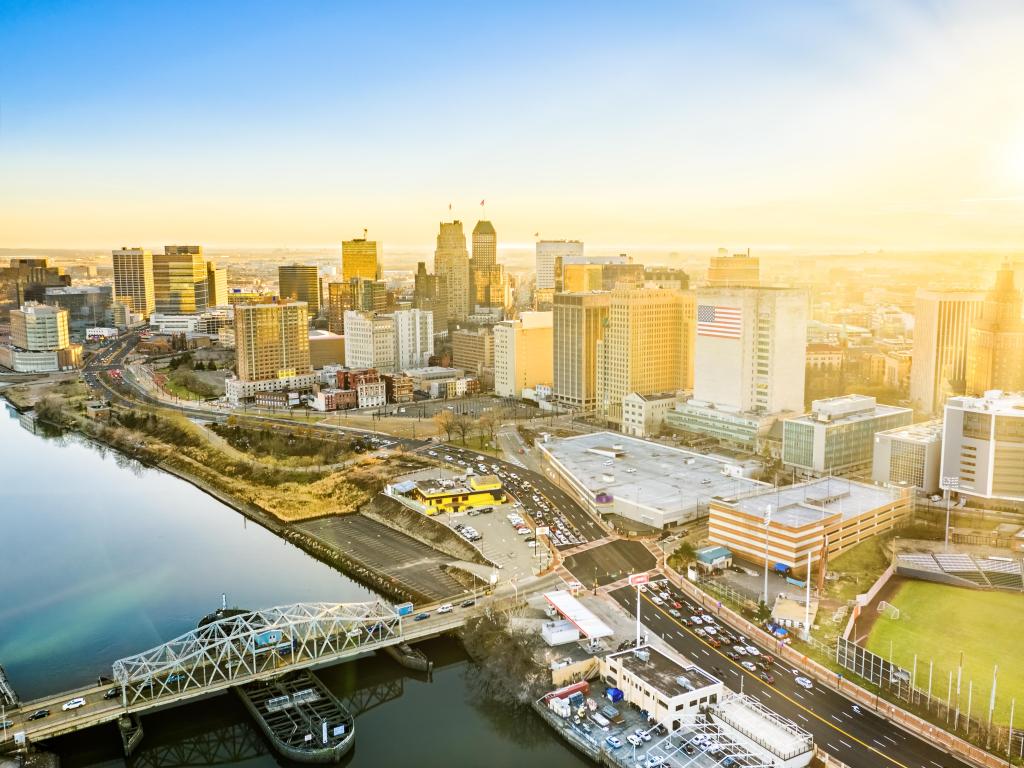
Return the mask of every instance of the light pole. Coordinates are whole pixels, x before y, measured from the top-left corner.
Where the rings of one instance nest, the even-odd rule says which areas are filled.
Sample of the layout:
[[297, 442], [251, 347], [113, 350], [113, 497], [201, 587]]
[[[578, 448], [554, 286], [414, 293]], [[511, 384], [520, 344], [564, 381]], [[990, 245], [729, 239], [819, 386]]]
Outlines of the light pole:
[[768, 565], [769, 543], [769, 530], [771, 519], [772, 509], [772, 505], [768, 504], [766, 512], [764, 526], [765, 547], [764, 562], [764, 603], [767, 608], [768, 602]]
[[953, 476], [945, 477], [942, 478], [942, 485], [944, 489], [946, 497], [946, 514], [944, 544], [944, 551], [948, 551], [949, 541], [951, 498], [951, 491], [959, 488], [959, 476]]

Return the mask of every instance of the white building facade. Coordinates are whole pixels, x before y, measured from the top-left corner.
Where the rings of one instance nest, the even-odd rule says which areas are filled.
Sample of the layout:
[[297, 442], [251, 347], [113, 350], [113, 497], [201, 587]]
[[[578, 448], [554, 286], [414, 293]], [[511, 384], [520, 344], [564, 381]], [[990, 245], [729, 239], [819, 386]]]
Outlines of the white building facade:
[[396, 328], [395, 319], [389, 315], [377, 315], [371, 312], [361, 312], [349, 310], [344, 313], [345, 341], [345, 363], [347, 368], [374, 368], [383, 373], [396, 373]]
[[425, 366], [434, 353], [433, 334], [433, 313], [427, 310], [411, 309], [397, 311], [392, 314], [395, 340], [394, 369], [398, 371]]
[[981, 397], [953, 397], [946, 402], [942, 447], [940, 482], [942, 488], [985, 499], [1010, 502], [1014, 508], [1024, 505], [1024, 393], [1008, 394], [993, 389]]
[[541, 240], [536, 243], [536, 289], [554, 289], [556, 285], [555, 265], [558, 258], [562, 259], [564, 263], [569, 263], [575, 259], [582, 260], [584, 255], [584, 243], [577, 240]]

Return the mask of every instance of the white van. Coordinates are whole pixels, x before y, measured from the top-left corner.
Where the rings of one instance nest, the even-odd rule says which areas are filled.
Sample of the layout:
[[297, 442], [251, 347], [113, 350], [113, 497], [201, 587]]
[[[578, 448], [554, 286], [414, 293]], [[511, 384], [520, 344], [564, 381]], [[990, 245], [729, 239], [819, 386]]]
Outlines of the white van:
[[437, 614], [444, 614], [449, 613], [453, 611], [453, 605], [449, 603], [446, 603], [439, 606], [437, 610]]

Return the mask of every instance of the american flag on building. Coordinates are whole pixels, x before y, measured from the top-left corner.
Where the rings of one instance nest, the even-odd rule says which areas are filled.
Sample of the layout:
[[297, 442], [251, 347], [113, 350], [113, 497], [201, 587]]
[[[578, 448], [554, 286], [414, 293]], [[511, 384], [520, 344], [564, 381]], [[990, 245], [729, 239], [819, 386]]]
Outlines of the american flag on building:
[[741, 335], [742, 323], [741, 308], [713, 305], [698, 305], [697, 312], [697, 335], [709, 337], [732, 339], [739, 339]]

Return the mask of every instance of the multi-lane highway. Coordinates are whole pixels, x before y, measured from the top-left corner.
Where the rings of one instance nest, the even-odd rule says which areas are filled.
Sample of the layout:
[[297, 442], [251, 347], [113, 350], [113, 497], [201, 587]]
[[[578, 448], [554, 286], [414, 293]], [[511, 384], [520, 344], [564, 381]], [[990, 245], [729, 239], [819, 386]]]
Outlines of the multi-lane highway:
[[[715, 648], [696, 633], [697, 626], [687, 626], [684, 620], [695, 614], [706, 613], [665, 580], [650, 584], [647, 592], [641, 593], [641, 621], [651, 635], [657, 635], [685, 657], [719, 677], [731, 689], [754, 696], [767, 706], [813, 734], [816, 744], [852, 768], [966, 768], [967, 764], [908, 733], [863, 707], [858, 712], [851, 701], [835, 691], [814, 682], [809, 689], [797, 684], [796, 677], [804, 677], [802, 672], [776, 662], [769, 666], [775, 683], [770, 685], [761, 679], [760, 672], [746, 669], [742, 663], [753, 658], [744, 654], [733, 660], [727, 653], [734, 644], [723, 644], [721, 648]], [[612, 597], [634, 616], [636, 609], [636, 588], [625, 587], [612, 592]], [[743, 637], [743, 645], [756, 645], [763, 654], [776, 655], [772, 649], [763, 647], [753, 638]], [[668, 592], [668, 599], [658, 606], [653, 599], [662, 591]], [[718, 627], [734, 635], [738, 634], [714, 616]], [[679, 617], [672, 616], [673, 603], [680, 603]]]

